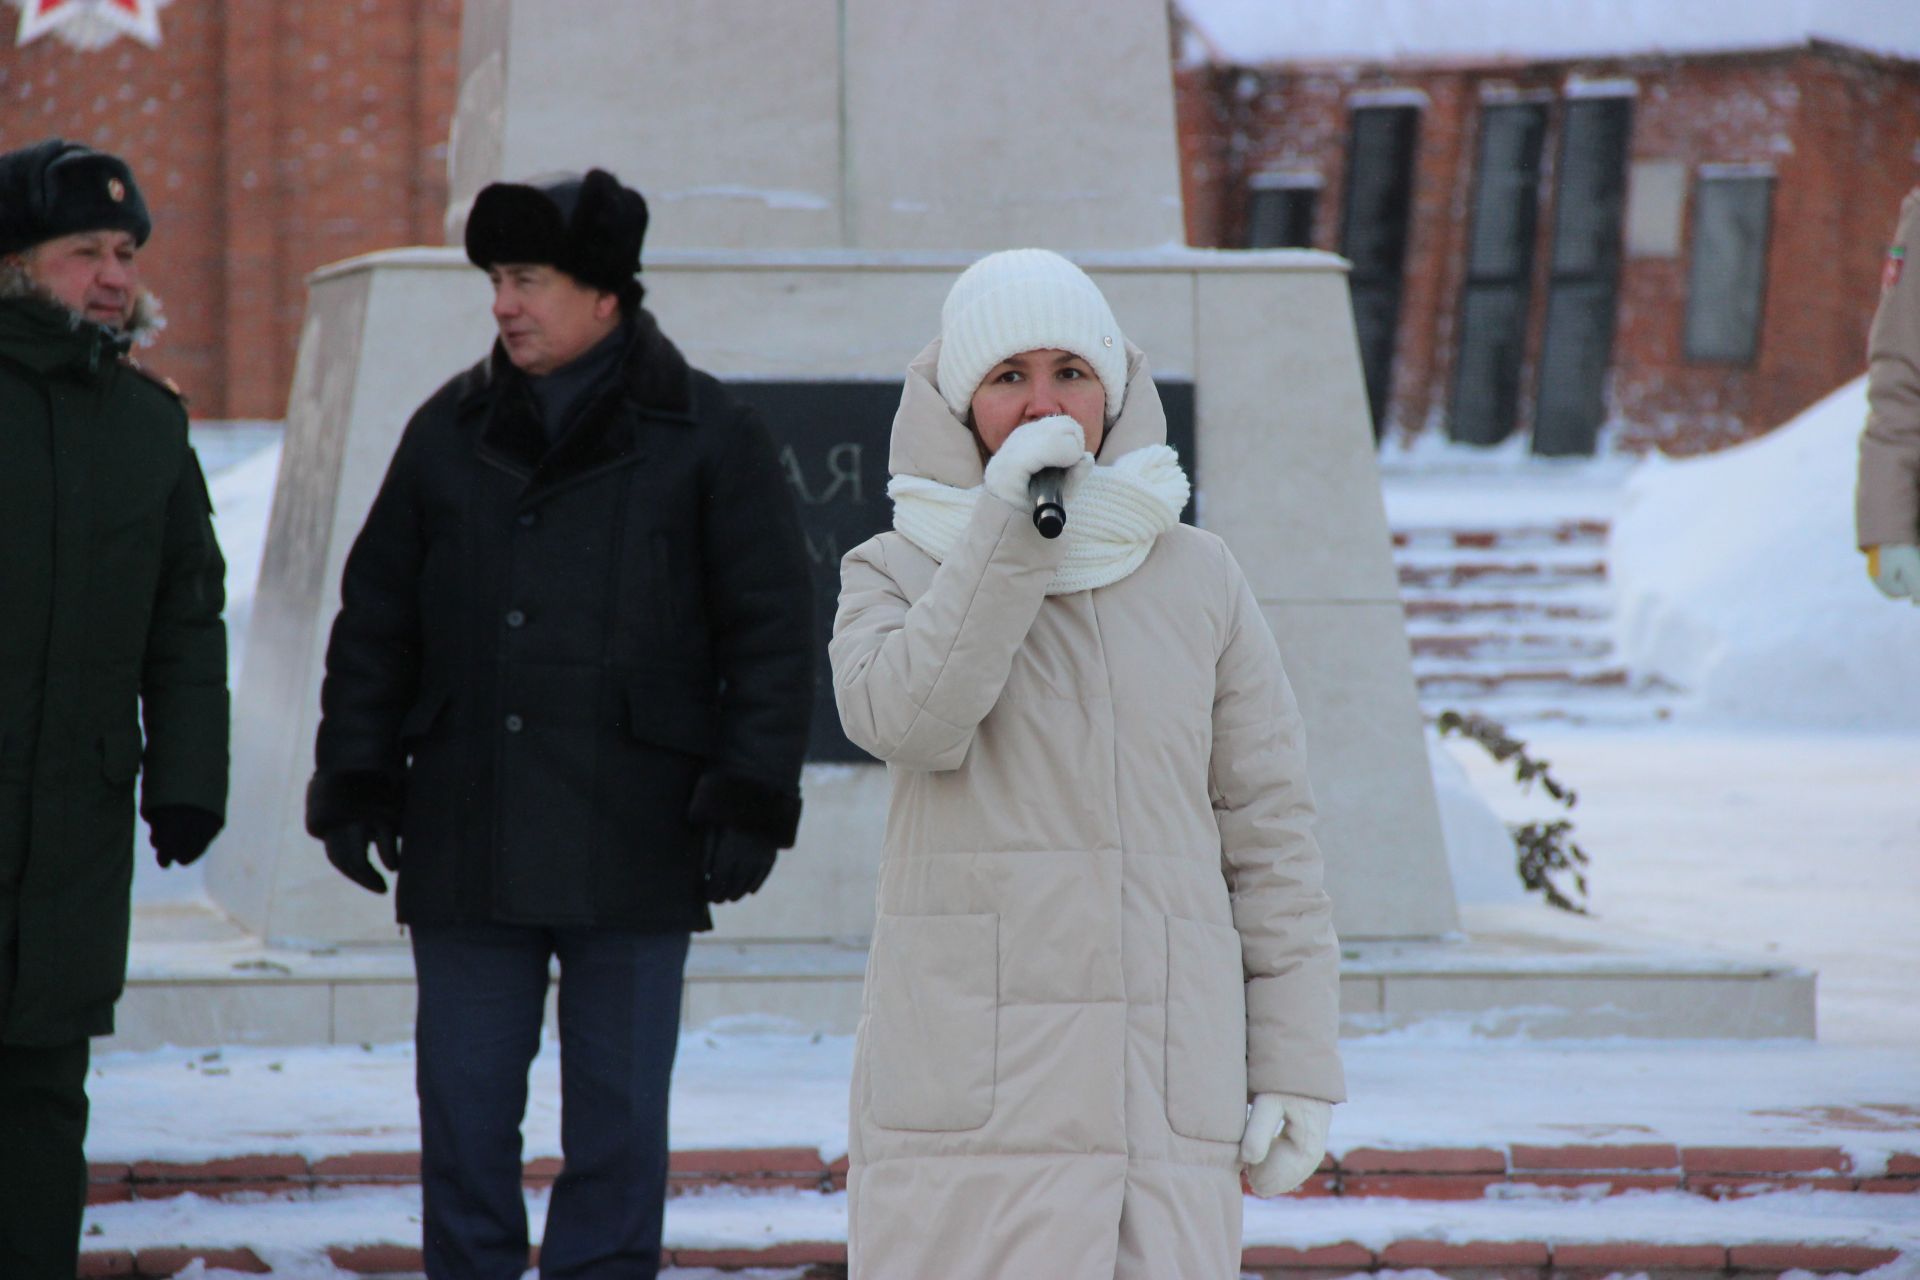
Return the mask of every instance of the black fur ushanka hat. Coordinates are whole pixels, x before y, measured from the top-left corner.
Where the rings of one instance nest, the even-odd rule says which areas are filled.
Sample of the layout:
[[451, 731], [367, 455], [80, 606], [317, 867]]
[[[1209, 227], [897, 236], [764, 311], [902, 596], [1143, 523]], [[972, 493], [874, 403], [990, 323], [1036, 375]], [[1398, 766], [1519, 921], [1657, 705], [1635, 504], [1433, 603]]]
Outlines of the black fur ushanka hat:
[[483, 269], [501, 263], [551, 264], [592, 288], [624, 296], [632, 292], [649, 213], [644, 198], [602, 169], [591, 169], [583, 175], [570, 175], [535, 184], [493, 183], [482, 189], [474, 200], [465, 228], [465, 250], [470, 261]]
[[64, 235], [101, 230], [124, 230], [143, 246], [152, 230], [150, 215], [128, 165], [119, 157], [58, 138], [53, 138], [0, 156], [0, 255], [14, 254]]

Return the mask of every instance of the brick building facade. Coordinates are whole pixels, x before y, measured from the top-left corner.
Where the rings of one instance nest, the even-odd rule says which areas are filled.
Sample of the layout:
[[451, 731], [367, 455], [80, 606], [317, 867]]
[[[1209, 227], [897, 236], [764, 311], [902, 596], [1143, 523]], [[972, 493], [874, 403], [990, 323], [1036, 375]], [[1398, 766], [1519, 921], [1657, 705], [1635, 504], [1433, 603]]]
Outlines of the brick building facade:
[[[1860, 371], [1882, 250], [1900, 195], [1920, 178], [1920, 64], [1818, 41], [1761, 52], [1524, 61], [1228, 65], [1216, 59], [1180, 59], [1175, 84], [1189, 241], [1197, 245], [1307, 244], [1352, 256], [1358, 321], [1382, 431], [1402, 440], [1425, 431], [1483, 442], [1526, 437], [1547, 451], [1583, 452], [1604, 420], [1614, 447], [1691, 452], [1766, 431]], [[164, 302], [169, 324], [149, 362], [178, 379], [203, 418], [283, 415], [311, 269], [364, 251], [443, 240], [447, 135], [457, 87], [460, 0], [370, 0], [327, 6], [259, 0], [174, 0], [157, 11], [162, 39], [152, 48], [127, 38], [88, 52], [52, 36], [0, 47], [0, 151], [56, 134], [119, 152], [133, 162], [156, 218], [142, 270]]]
[[1591, 452], [1597, 429], [1612, 448], [1692, 453], [1766, 432], [1861, 372], [1884, 248], [1902, 194], [1920, 180], [1920, 64], [1818, 40], [1776, 50], [1522, 62], [1449, 60], [1242, 66], [1189, 58], [1175, 73], [1189, 242], [1200, 246], [1308, 245], [1353, 257], [1356, 316], [1381, 433], [1403, 442], [1424, 431], [1484, 445], [1517, 438], [1546, 453]]
[[[262, 0], [176, 0], [158, 11], [160, 42], [152, 48], [127, 37], [86, 51], [51, 33], [17, 46], [11, 30], [0, 28], [0, 151], [57, 135], [119, 153], [132, 163], [154, 218], [154, 235], [140, 258], [143, 277], [163, 303], [167, 327], [146, 361], [180, 382], [197, 417], [276, 418], [283, 415], [305, 303], [304, 277], [322, 264], [376, 249], [441, 241], [446, 194], [445, 147], [457, 84], [459, 0], [373, 0], [325, 5]], [[0, 8], [8, 29], [15, 10]]]

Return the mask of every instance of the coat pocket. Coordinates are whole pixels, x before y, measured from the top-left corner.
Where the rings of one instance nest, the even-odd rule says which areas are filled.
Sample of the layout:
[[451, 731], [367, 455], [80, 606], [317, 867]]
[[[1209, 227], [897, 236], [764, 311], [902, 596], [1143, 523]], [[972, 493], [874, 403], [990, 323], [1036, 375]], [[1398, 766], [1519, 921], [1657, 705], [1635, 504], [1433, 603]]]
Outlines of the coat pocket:
[[961, 1131], [982, 1127], [993, 1111], [997, 1050], [997, 915], [904, 916], [882, 915], [877, 920], [867, 989], [868, 1107], [873, 1123], [883, 1128], [922, 1131]]
[[1186, 1137], [1221, 1142], [1239, 1142], [1246, 1124], [1247, 1088], [1245, 979], [1239, 933], [1231, 927], [1170, 917], [1166, 917], [1168, 962], [1165, 1047], [1167, 1119], [1173, 1131]]

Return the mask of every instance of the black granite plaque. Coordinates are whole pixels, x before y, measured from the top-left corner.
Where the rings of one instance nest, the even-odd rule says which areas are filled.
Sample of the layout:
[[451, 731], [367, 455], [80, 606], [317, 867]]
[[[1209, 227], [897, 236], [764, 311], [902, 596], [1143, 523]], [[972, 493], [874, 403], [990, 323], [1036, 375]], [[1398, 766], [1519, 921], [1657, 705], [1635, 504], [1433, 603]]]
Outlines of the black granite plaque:
[[[815, 701], [808, 757], [813, 762], [867, 762], [872, 758], [849, 742], [841, 730], [833, 697], [826, 649], [839, 591], [839, 562], [847, 551], [891, 526], [891, 506], [886, 496], [888, 442], [901, 391], [900, 382], [850, 380], [830, 382], [738, 381], [728, 387], [735, 397], [759, 410], [781, 450], [782, 462], [799, 508], [813, 574], [817, 647]], [[1194, 473], [1194, 390], [1190, 381], [1161, 382], [1157, 385], [1167, 412], [1169, 439], [1191, 477]], [[1181, 518], [1192, 521], [1192, 502]]]

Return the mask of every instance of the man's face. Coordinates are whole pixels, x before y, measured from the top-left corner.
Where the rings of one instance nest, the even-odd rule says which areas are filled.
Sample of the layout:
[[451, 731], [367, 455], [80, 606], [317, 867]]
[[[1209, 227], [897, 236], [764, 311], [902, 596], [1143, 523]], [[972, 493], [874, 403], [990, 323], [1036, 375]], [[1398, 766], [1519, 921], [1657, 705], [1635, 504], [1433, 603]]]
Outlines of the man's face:
[[124, 329], [132, 316], [139, 283], [135, 260], [137, 248], [132, 234], [121, 230], [97, 230], [66, 235], [41, 243], [26, 252], [24, 259], [29, 279], [75, 313], [111, 329]]
[[618, 325], [618, 297], [582, 284], [568, 274], [547, 264], [496, 264], [487, 270], [495, 295], [492, 309], [505, 350], [514, 364], [528, 375], [543, 376], [583, 355]]

